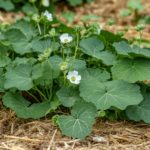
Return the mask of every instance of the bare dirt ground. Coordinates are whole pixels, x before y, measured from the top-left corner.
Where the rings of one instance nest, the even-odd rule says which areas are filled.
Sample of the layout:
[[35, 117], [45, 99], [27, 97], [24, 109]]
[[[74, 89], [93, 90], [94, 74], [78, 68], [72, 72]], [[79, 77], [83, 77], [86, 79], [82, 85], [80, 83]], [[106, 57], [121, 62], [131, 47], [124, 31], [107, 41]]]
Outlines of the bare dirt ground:
[[[13, 110], [9, 110], [0, 105], [0, 150], [57, 150], [114, 150], [150, 150], [150, 125], [143, 122], [136, 123], [132, 121], [126, 121], [120, 118], [120, 121], [104, 120], [98, 120], [93, 127], [91, 134], [84, 139], [85, 140], [73, 139], [65, 136], [61, 133], [60, 129], [53, 124], [50, 115], [38, 120], [28, 119], [22, 119], [18, 118]], [[60, 20], [65, 21], [61, 14], [62, 11], [68, 11], [70, 10], [76, 12], [75, 21], [71, 24], [67, 25], [72, 26], [75, 24], [81, 24], [80, 19], [85, 15], [92, 13], [98, 16], [103, 16], [103, 19], [96, 21], [103, 26], [103, 30], [107, 28], [107, 20], [111, 17], [115, 19], [116, 23], [114, 26], [110, 27], [110, 31], [114, 33], [117, 31], [123, 30], [125, 26], [129, 26], [130, 30], [126, 35], [126, 38], [130, 39], [135, 38], [138, 34], [132, 25], [131, 19], [133, 16], [122, 18], [124, 19], [119, 18], [119, 14], [126, 6], [126, 0], [97, 0], [97, 2], [92, 2], [90, 5], [86, 4], [85, 5], [73, 8], [63, 3], [57, 3], [56, 14]], [[20, 12], [16, 14], [11, 12], [7, 13], [3, 11], [0, 16], [0, 21], [6, 23], [10, 22], [14, 18], [18, 17], [23, 18], [24, 14]], [[139, 16], [146, 15], [150, 13], [150, 5], [149, 0], [142, 0], [142, 4], [146, 7], [144, 12], [139, 12]], [[143, 39], [150, 40], [150, 28], [147, 24], [145, 31], [144, 29]], [[96, 140], [95, 137], [100, 138], [101, 141]], [[93, 21], [87, 21], [88, 23]]]

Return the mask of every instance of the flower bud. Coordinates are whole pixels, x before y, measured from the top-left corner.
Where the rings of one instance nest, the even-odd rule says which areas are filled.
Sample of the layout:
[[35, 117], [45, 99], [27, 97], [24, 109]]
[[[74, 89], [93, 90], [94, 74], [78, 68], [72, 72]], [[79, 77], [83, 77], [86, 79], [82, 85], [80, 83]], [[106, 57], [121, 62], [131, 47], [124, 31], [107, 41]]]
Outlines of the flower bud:
[[48, 58], [51, 54], [52, 51], [51, 48], [47, 48], [44, 52], [44, 53], [47, 57]]
[[57, 36], [56, 35], [56, 33], [55, 28], [52, 28], [49, 32], [49, 34], [53, 37]]
[[128, 27], [125, 27], [125, 32], [128, 32]]
[[122, 31], [117, 31], [117, 35], [122, 36], [120, 37], [124, 36], [124, 32]]
[[38, 23], [39, 21], [40, 23], [40, 16], [38, 14], [34, 14], [32, 17], [32, 21], [33, 20]]
[[106, 113], [104, 112], [106, 111], [100, 110], [99, 113], [99, 117], [104, 117]]
[[69, 69], [69, 64], [66, 62], [61, 62], [59, 65], [59, 69], [63, 71], [65, 71]]
[[38, 55], [38, 60], [41, 61], [45, 61], [47, 59], [47, 55], [44, 53]]
[[65, 62], [69, 63], [71, 61], [69, 60], [71, 59], [67, 58], [66, 57]]
[[111, 26], [115, 24], [115, 21], [111, 19], [109, 19], [107, 23], [110, 27]]
[[35, 14], [31, 11], [28, 11], [27, 14], [27, 16], [31, 17]]
[[34, 3], [38, 0], [29, 0], [30, 3]]
[[91, 23], [88, 25], [88, 28], [92, 28], [91, 27], [97, 30], [100, 28], [99, 24], [95, 22]]
[[83, 30], [83, 26], [81, 25], [77, 25], [75, 24], [74, 28], [75, 32], [81, 32]]
[[143, 24], [137, 24], [139, 25], [135, 26], [135, 30], [138, 32], [145, 29], [145, 25]]
[[58, 116], [60, 115], [56, 115], [52, 117], [52, 121], [56, 127], [57, 126], [59, 125], [57, 118], [60, 117]]

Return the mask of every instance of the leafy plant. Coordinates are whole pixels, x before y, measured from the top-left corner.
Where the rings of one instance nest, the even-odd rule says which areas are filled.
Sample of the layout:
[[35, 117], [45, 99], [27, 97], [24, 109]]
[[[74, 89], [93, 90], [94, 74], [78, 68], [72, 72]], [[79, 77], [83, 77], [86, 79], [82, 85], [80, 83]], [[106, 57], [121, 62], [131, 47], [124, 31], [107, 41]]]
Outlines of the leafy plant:
[[144, 10], [144, 6], [141, 4], [140, 0], [129, 0], [131, 1], [127, 2], [127, 7], [130, 9], [125, 9], [120, 13], [120, 17], [123, 17], [131, 15], [132, 12], [134, 12], [134, 16], [132, 20], [136, 21], [137, 23], [138, 19], [138, 11], [143, 11]]
[[[144, 49], [138, 45], [130, 46], [127, 39], [121, 37], [101, 28], [97, 23], [84, 24], [84, 27], [79, 25], [75, 25], [74, 28], [68, 27], [57, 19], [57, 18], [47, 12], [41, 15], [33, 14], [29, 16], [28, 21], [24, 19], [18, 20], [15, 25], [6, 25], [0, 26], [0, 92], [3, 92], [2, 102], [5, 106], [13, 109], [16, 113], [18, 117], [25, 118], [32, 118], [36, 119], [44, 116], [50, 113], [54, 116], [52, 119], [55, 125], [59, 125], [60, 128], [63, 134], [75, 138], [83, 139], [91, 132], [92, 126], [95, 122], [95, 118], [105, 118], [118, 119], [120, 116], [126, 119], [131, 119], [137, 121], [143, 120], [148, 123], [150, 123], [148, 118], [149, 112], [149, 88], [143, 81], [150, 79], [150, 53], [148, 49]], [[139, 24], [136, 28], [139, 33], [143, 32], [144, 26]], [[32, 101], [28, 101], [24, 96], [23, 93], [25, 93], [32, 97]], [[114, 24], [114, 20], [108, 20], [108, 27]], [[60, 115], [56, 113], [56, 109], [66, 114], [64, 115]], [[55, 23], [55, 29], [53, 26]]]
[[75, 17], [75, 16], [74, 12], [62, 12], [62, 16], [69, 22], [67, 23], [72, 23], [74, 21]]
[[96, 16], [93, 14], [88, 14], [90, 15], [85, 15], [85, 16], [81, 18], [81, 21], [85, 22], [87, 20], [98, 20], [102, 18], [103, 17], [97, 16]]

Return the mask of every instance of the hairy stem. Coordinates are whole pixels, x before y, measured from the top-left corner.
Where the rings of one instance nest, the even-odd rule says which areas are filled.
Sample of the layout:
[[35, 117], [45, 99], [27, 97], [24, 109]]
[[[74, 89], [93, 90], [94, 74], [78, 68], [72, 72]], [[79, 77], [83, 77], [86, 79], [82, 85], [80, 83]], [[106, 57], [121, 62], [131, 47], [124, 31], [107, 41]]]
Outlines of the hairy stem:
[[27, 91], [26, 92], [30, 95], [39, 103], [41, 102], [34, 96], [34, 95]]
[[72, 69], [76, 58], [76, 54], [78, 49], [79, 41], [79, 33], [76, 33], [77, 37], [77, 43], [75, 51], [74, 58], [71, 68]]

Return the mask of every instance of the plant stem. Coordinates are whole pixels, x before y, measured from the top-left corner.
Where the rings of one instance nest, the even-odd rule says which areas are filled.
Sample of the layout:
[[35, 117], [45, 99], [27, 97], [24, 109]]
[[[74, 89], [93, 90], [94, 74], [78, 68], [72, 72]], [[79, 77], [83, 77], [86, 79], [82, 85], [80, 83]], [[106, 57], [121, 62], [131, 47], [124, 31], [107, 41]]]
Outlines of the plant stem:
[[63, 51], [63, 60], [65, 60], [64, 55], [64, 48]]
[[14, 49], [12, 52], [12, 61], [14, 61]]
[[72, 69], [75, 61], [76, 55], [78, 49], [79, 39], [79, 33], [76, 33], [77, 37], [77, 43], [75, 51], [74, 58], [71, 69]]
[[46, 23], [44, 23], [44, 36], [46, 32], [45, 33], [46, 27]]
[[65, 79], [66, 73], [64, 71], [64, 88], [66, 84], [66, 77]]
[[47, 97], [51, 98], [50, 97], [50, 95], [47, 88], [46, 83], [47, 82], [43, 82], [45, 83], [46, 93], [47, 91]]
[[109, 26], [110, 27], [108, 24], [107, 30], [109, 30]]
[[106, 41], [106, 46], [105, 50], [107, 50], [109, 43], [110, 42]]
[[54, 43], [53, 44], [54, 54], [56, 54], [55, 51], [55, 37], [53, 35], [53, 41]]
[[92, 57], [91, 57], [89, 62], [88, 67], [89, 68], [91, 64]]
[[67, 48], [67, 58], [69, 58], [69, 48]]
[[44, 94], [35, 86], [36, 87], [34, 87], [36, 91], [38, 91], [40, 95], [42, 95], [44, 99], [48, 101]]
[[32, 3], [35, 9], [37, 14], [39, 14], [38, 10], [34, 2]]
[[139, 47], [141, 45], [141, 41], [143, 33], [143, 29], [141, 32], [140, 30], [140, 38]]
[[42, 35], [41, 30], [38, 22], [37, 24], [40, 35]]
[[50, 99], [52, 97], [52, 93], [53, 83], [53, 75], [54, 71], [48, 59], [47, 60], [47, 61], [52, 71], [52, 77], [51, 81], [50, 94]]
[[26, 92], [30, 95], [39, 103], [41, 102], [34, 96], [34, 95], [27, 91]]

